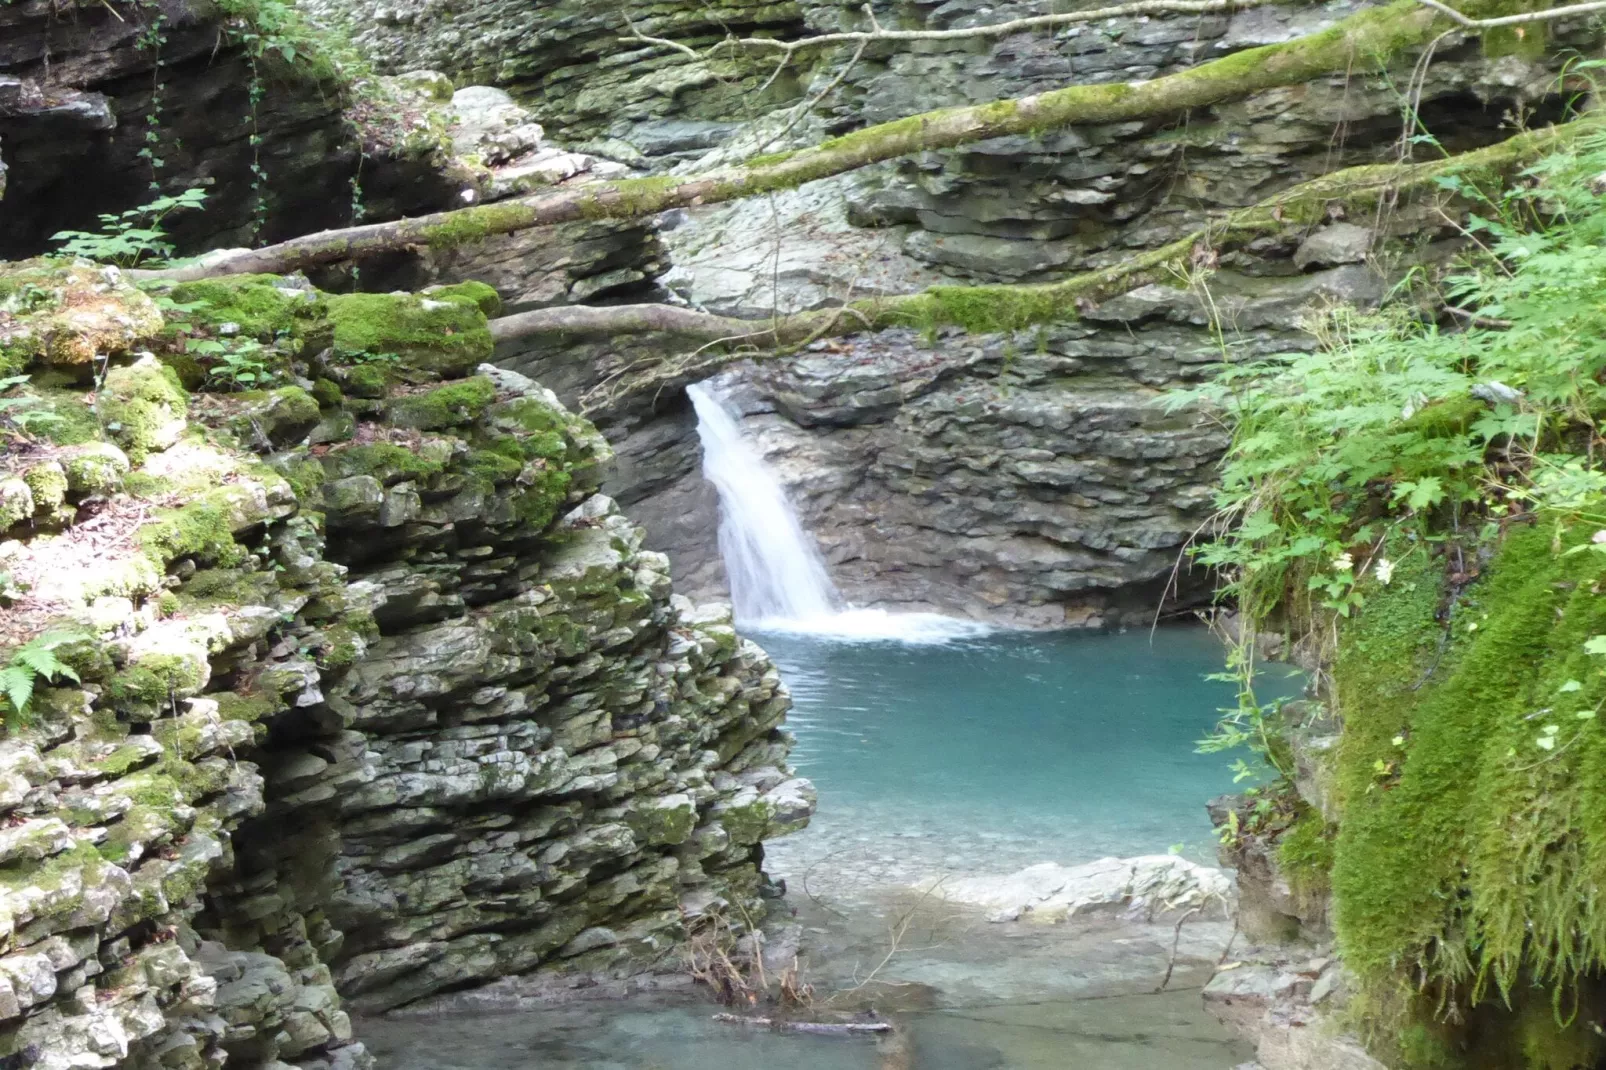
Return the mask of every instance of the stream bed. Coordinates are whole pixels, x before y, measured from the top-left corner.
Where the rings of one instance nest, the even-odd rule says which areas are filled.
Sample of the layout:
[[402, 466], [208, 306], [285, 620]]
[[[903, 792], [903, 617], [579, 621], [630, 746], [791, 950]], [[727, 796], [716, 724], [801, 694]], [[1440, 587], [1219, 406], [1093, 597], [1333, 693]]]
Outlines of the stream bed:
[[[768, 846], [767, 869], [789, 885], [789, 926], [802, 934], [806, 975], [820, 994], [854, 988], [853, 1004], [893, 1015], [906, 1028], [896, 1051], [873, 1039], [784, 1035], [715, 1023], [710, 1005], [682, 992], [486, 1015], [362, 1022], [359, 1031], [387, 1070], [521, 1070], [550, 1067], [622, 1070], [1229, 1070], [1251, 1054], [1204, 1011], [1197, 991], [1234, 935], [1227, 921], [1193, 922], [1177, 930], [1108, 917], [1057, 925], [995, 923], [910, 890], [950, 876], [1006, 873], [1044, 860], [1074, 865], [1108, 855], [1178, 852], [1202, 862], [1214, 856], [1203, 802], [1232, 786], [1224, 757], [1193, 752], [1232, 690], [1203, 678], [1220, 666], [1221, 646], [1201, 628], [1120, 634], [991, 632], [929, 642], [852, 639], [792, 631], [761, 631], [755, 637], [772, 653], [795, 697], [793, 763], [819, 787], [820, 807], [810, 828]], [[1166, 992], [1154, 992], [1173, 966]]]

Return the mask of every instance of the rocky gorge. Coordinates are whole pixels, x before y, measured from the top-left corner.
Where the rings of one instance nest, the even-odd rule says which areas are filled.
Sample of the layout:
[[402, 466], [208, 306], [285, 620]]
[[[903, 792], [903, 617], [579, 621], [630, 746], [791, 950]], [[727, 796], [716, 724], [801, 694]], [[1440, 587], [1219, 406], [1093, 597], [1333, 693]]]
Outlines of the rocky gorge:
[[[1342, 349], [1333, 321], [1406, 304], [1449, 327], [1508, 322], [1424, 294], [1479, 247], [1476, 219], [1535, 160], [1591, 136], [1589, 71], [1602, 36], [1592, 10], [1554, 19], [1540, 5], [1462, 4], [1483, 27], [1423, 3], [1140, 3], [1088, 14], [1036, 5], [399, 3], [341, 0], [55, 4], [21, 0], [0, 12], [0, 634], [6, 734], [0, 742], [0, 1061], [19, 1068], [373, 1066], [352, 1016], [533, 1007], [556, 990], [620, 992], [685, 969], [708, 945], [795, 987], [799, 927], [828, 947], [836, 936], [774, 872], [765, 843], [804, 829], [820, 800], [794, 759], [788, 682], [722, 600], [732, 593], [689, 384], [716, 391], [806, 529], [843, 603], [1021, 629], [1118, 630], [1204, 609], [1229, 572], [1190, 565], [1187, 547], [1221, 528], [1222, 471], [1244, 446], [1225, 410], [1176, 400], [1234, 366]], [[1394, 644], [1388, 624], [1341, 624], [1287, 590], [1267, 605], [1243, 603], [1236, 649], [1290, 658], [1308, 671], [1311, 695], [1256, 723], [1271, 785], [1211, 804], [1227, 876], [1168, 855], [941, 880], [895, 926], [941, 905], [995, 925], [1059, 1000], [1165, 995], [1174, 978], [1250, 1037], [1263, 1070], [1442, 1065], [1487, 1026], [1483, 985], [1435, 990], [1453, 1014], [1389, 1004], [1342, 911], [1366, 895], [1342, 844], [1401, 782], [1404, 749], [1418, 733], [1346, 726], [1380, 687], [1403, 709], [1419, 700], [1331, 633]], [[999, 954], [967, 938], [906, 968], [897, 1014], [943, 1008], [958, 974]], [[1523, 1036], [1477, 1064], [1559, 1069], [1595, 1065], [1517, 1000]], [[1402, 611], [1449, 620], [1495, 550], [1453, 566], [1447, 603]], [[1419, 635], [1399, 655], [1427, 683], [1441, 662]], [[1014, 975], [987, 965], [986, 998], [1022, 1002]], [[204, 210], [139, 208], [188, 189], [206, 193]], [[1243, 1049], [1189, 1033], [1203, 1067]], [[848, 34], [775, 63], [774, 43]], [[881, 1066], [914, 1064], [898, 1040], [877, 1050]], [[1383, 769], [1363, 785], [1353, 754]]]

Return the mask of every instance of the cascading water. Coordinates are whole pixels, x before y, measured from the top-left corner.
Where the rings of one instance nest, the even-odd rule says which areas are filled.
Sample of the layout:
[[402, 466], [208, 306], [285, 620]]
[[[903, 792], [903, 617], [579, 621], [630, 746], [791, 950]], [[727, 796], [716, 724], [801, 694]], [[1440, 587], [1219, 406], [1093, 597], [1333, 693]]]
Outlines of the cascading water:
[[736, 618], [745, 624], [822, 619], [837, 613], [841, 602], [814, 542], [802, 526], [778, 479], [745, 439], [736, 418], [706, 383], [687, 387], [698, 418], [698, 432], [703, 449], [703, 474], [717, 488], [721, 506], [719, 543], [730, 586]]
[[752, 629], [802, 632], [848, 639], [880, 639], [910, 642], [938, 642], [990, 632], [989, 626], [930, 613], [896, 613], [848, 606], [832, 582], [813, 539], [803, 527], [778, 478], [743, 433], [738, 417], [709, 383], [687, 387], [698, 418], [704, 475], [717, 489], [720, 501], [719, 545], [729, 581], [736, 621]]

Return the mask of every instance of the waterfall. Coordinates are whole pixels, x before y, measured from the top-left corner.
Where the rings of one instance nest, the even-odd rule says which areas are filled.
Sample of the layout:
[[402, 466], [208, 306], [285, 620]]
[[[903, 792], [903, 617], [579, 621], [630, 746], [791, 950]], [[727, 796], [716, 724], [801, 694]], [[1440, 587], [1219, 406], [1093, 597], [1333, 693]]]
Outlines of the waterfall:
[[812, 537], [803, 527], [779, 479], [742, 431], [738, 417], [707, 382], [687, 387], [698, 418], [697, 430], [702, 448], [704, 476], [715, 486], [720, 500], [719, 545], [728, 578], [737, 623], [750, 628], [803, 632], [844, 639], [937, 642], [985, 634], [993, 629], [985, 625], [929, 613], [890, 613], [884, 610], [854, 608], [846, 603], [832, 582]]
[[698, 418], [698, 433], [703, 449], [703, 474], [717, 489], [720, 502], [719, 546], [727, 574], [737, 621], [750, 625], [773, 621], [819, 620], [832, 616], [840, 607], [840, 599], [812, 538], [802, 526], [778, 479], [743, 434], [736, 417], [705, 383], [687, 387]]

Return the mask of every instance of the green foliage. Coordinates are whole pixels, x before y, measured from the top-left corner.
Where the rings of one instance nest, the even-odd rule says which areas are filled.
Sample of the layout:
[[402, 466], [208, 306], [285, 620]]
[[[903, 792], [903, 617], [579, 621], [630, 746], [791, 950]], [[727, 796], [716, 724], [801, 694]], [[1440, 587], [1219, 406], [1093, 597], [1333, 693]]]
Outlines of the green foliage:
[[162, 196], [144, 205], [118, 213], [103, 213], [98, 216], [103, 225], [98, 232], [62, 231], [54, 234], [51, 240], [58, 243], [60, 253], [130, 267], [152, 256], [159, 259], [171, 256], [174, 249], [161, 225], [163, 220], [174, 211], [201, 208], [206, 197], [205, 190], [193, 188], [175, 196]]
[[78, 681], [78, 673], [56, 655], [57, 649], [67, 644], [82, 641], [91, 637], [82, 632], [70, 630], [54, 630], [37, 636], [12, 652], [7, 664], [0, 668], [0, 697], [4, 703], [0, 711], [7, 713], [7, 722], [22, 721], [27, 717], [37, 680], [53, 681], [59, 676]]
[[[1522, 510], [1543, 507], [1576, 513], [1589, 498], [1606, 490], [1606, 477], [1566, 451], [1574, 438], [1594, 436], [1598, 414], [1606, 413], [1606, 310], [1595, 297], [1606, 288], [1606, 210], [1588, 185], [1606, 166], [1606, 142], [1598, 136], [1534, 163], [1511, 192], [1491, 200], [1457, 175], [1439, 180], [1448, 192], [1483, 201], [1487, 211], [1469, 224], [1485, 250], [1444, 287], [1460, 313], [1450, 327], [1422, 318], [1415, 304], [1400, 300], [1376, 315], [1336, 309], [1312, 324], [1323, 343], [1318, 350], [1223, 367], [1211, 382], [1169, 397], [1171, 408], [1202, 404], [1223, 414], [1235, 428], [1217, 498], [1220, 535], [1197, 554], [1226, 577], [1225, 591], [1255, 624], [1274, 612], [1353, 614], [1371, 591], [1386, 587], [1398, 562], [1384, 547], [1425, 548]], [[1227, 742], [1253, 742], [1265, 735], [1248, 658], [1241, 657], [1243, 736]]]
[[[1606, 208], [1590, 184], [1606, 167], [1606, 143], [1597, 138], [1538, 161], [1507, 194], [1491, 198], [1453, 175], [1440, 180], [1447, 193], [1483, 204], [1468, 226], [1476, 251], [1435, 294], [1419, 279], [1376, 315], [1339, 309], [1314, 322], [1321, 349], [1223, 369], [1207, 386], [1172, 396], [1172, 406], [1206, 404], [1235, 425], [1222, 473], [1219, 536], [1199, 553], [1224, 576], [1252, 632], [1273, 619], [1294, 625], [1329, 645], [1335, 703], [1345, 719], [1335, 784], [1343, 814], [1335, 841], [1321, 825], [1300, 823], [1285, 836], [1282, 861], [1302, 881], [1323, 871], [1329, 848], [1336, 931], [1345, 960], [1361, 980], [1361, 1003], [1396, 1065], [1429, 1066], [1469, 1050], [1491, 999], [1523, 1020], [1522, 1050], [1500, 1065], [1566, 1066], [1575, 1029], [1561, 1008], [1606, 967], [1606, 908], [1596, 891], [1606, 880], [1606, 743], [1598, 717], [1606, 705], [1606, 490], [1606, 474], [1596, 465], [1606, 388]], [[1253, 665], [1239, 653], [1241, 711], [1217, 742], [1249, 742], [1278, 762], [1276, 711], [1255, 701]], [[1441, 321], [1421, 314], [1440, 300], [1456, 310]], [[1460, 1033], [1431, 1022], [1436, 1015], [1461, 1019]]]
[[21, 394], [5, 397], [7, 393], [26, 384], [30, 377], [25, 374], [0, 378], [0, 428], [9, 426], [26, 435], [44, 432], [64, 424], [64, 418], [54, 412], [36, 395]]
[[271, 382], [274, 376], [268, 358], [270, 350], [252, 338], [239, 338], [226, 341], [202, 338], [186, 340], [186, 353], [209, 360], [208, 381], [229, 390], [255, 389]]

